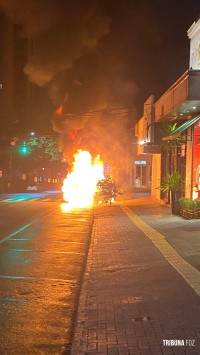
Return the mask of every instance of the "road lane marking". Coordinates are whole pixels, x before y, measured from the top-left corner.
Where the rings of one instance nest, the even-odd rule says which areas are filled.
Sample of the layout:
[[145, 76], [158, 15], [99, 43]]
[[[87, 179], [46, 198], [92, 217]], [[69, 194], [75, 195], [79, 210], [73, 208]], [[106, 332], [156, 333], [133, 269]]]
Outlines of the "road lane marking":
[[19, 303], [23, 303], [28, 301], [24, 299], [20, 299], [8, 298], [0, 298], [0, 302], [7, 303], [12, 303], [10, 302]]
[[168, 243], [163, 235], [143, 221], [142, 219], [129, 208], [126, 206], [121, 204], [120, 206], [122, 209], [128, 216], [131, 220], [153, 243], [165, 258], [171, 265], [185, 280], [196, 293], [200, 297], [200, 272], [180, 256], [172, 246]]
[[61, 241], [55, 240], [56, 243], [70, 244], [75, 244], [82, 245], [85, 243], [81, 242], [69, 241]]
[[20, 252], [25, 252], [42, 253], [50, 253], [61, 254], [78, 255], [83, 255], [85, 256], [86, 254], [81, 252], [69, 251], [56, 251], [52, 250], [52, 251], [48, 249], [49, 250], [43, 250], [29, 249], [25, 249], [11, 248], [6, 249], [9, 251]]
[[27, 238], [12, 238], [9, 240], [14, 241], [27, 241], [31, 239]]
[[84, 256], [86, 255], [85, 253], [69, 251], [60, 251], [42, 250], [26, 249], [8, 248], [8, 251], [19, 252], [25, 252], [42, 253], [50, 253], [61, 254], [76, 255], [80, 255]]
[[[10, 198], [0, 200], [0, 202], [3, 206], [3, 204], [14, 203], [25, 201], [29, 202], [36, 201], [43, 201], [41, 197], [35, 198], [28, 197], [26, 198], [20, 198], [16, 199]], [[50, 198], [49, 201], [51, 201]]]
[[53, 213], [53, 209], [52, 209], [47, 212], [43, 213], [38, 217], [37, 217], [29, 223], [20, 228], [13, 232], [9, 234], [5, 237], [0, 240], [0, 244], [4, 243], [3, 242], [8, 240], [20, 233], [35, 223], [39, 220], [42, 218], [40, 217], [46, 216]]
[[65, 254], [80, 255], [85, 255], [87, 254], [79, 252], [67, 251], [55, 251], [56, 254]]
[[28, 280], [33, 280], [34, 278], [33, 277], [19, 276], [14, 276], [4, 275], [0, 275], [0, 279], [17, 279], [22, 280], [20, 279], [25, 280], [27, 279]]
[[13, 203], [20, 202], [25, 200], [29, 200], [26, 198], [19, 198], [17, 199], [10, 198], [6, 199], [0, 200], [1, 203], [9, 203], [7, 202]]
[[30, 202], [33, 200], [35, 201], [40, 199], [35, 199], [21, 198], [22, 199], [18, 199], [16, 200], [10, 199], [0, 200], [0, 206], [8, 205], [9, 204], [21, 202], [25, 201]]
[[33, 252], [38, 250], [28, 249], [23, 249], [11, 248], [6, 249], [9, 251], [22, 252]]
[[69, 286], [79, 287], [79, 282], [78, 284], [76, 280], [70, 280], [58, 278], [54, 278], [36, 277], [23, 276], [5, 275], [0, 275], [0, 279], [6, 279], [21, 280], [40, 281], [44, 281], [63, 282], [69, 284], [71, 285]]
[[3, 242], [8, 240], [14, 236], [15, 236], [20, 233], [26, 229], [34, 223], [34, 221], [31, 222], [20, 228], [14, 232], [8, 235], [2, 239], [0, 240], [0, 244], [4, 243]]

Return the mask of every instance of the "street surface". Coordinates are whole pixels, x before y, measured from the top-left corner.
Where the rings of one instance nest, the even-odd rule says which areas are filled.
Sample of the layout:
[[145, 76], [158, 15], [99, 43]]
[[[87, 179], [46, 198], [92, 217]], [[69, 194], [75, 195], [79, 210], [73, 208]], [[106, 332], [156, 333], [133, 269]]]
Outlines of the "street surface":
[[39, 194], [29, 194], [1, 195], [0, 200], [0, 354], [4, 355], [9, 354], [23, 355], [34, 354], [56, 354], [67, 353], [69, 348], [74, 318], [77, 305], [83, 269], [85, 264], [90, 237], [90, 233], [93, 221], [93, 210], [77, 210], [73, 212], [64, 211], [66, 204], [63, 203], [61, 194], [51, 193]]
[[171, 215], [169, 207], [154, 202], [148, 196], [138, 195], [129, 200], [116, 201], [112, 206], [100, 205], [90, 209], [81, 209], [67, 210], [61, 194], [48, 192], [40, 194], [23, 194], [0, 196], [0, 354], [5, 355], [59, 354], [88, 355], [200, 355], [200, 253], [199, 220], [185, 220], [181, 217]]

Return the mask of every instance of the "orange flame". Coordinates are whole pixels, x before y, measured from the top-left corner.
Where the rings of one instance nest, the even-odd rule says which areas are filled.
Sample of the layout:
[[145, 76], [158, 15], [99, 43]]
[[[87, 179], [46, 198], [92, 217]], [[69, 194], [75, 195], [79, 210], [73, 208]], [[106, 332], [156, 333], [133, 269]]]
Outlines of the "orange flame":
[[99, 156], [96, 156], [93, 162], [91, 155], [88, 151], [82, 150], [78, 150], [74, 155], [74, 160], [72, 172], [68, 174], [67, 178], [64, 180], [62, 189], [63, 195], [64, 200], [68, 202], [69, 208], [86, 208], [92, 205], [95, 192], [96, 192], [97, 185], [97, 181], [104, 178], [103, 171], [103, 162], [101, 161]]
[[63, 105], [61, 105], [57, 108], [56, 113], [56, 114], [61, 115], [62, 115], [63, 111]]

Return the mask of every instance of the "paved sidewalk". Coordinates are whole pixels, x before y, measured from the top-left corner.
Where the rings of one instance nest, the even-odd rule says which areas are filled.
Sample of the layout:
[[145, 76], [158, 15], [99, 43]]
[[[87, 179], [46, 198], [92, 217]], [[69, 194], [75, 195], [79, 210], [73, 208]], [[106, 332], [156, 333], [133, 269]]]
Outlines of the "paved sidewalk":
[[72, 346], [71, 355], [86, 354], [142, 355], [185, 354], [200, 354], [200, 274], [198, 270], [200, 263], [198, 259], [200, 248], [199, 220], [188, 221], [176, 216], [172, 216], [168, 207], [156, 203], [150, 197], [128, 200], [121, 205], [107, 206], [95, 209], [95, 220], [85, 275], [80, 298], [76, 329]]

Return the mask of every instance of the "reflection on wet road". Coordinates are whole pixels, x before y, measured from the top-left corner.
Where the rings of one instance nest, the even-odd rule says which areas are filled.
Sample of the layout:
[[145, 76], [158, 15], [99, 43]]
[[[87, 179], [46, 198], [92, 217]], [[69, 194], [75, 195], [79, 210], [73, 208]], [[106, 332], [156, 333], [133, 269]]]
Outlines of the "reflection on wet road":
[[58, 200], [58, 199], [62, 200], [62, 196], [60, 191], [45, 191], [47, 192], [33, 193], [25, 193], [5, 194], [0, 194], [0, 206], [10, 203], [15, 203], [23, 201], [29, 201], [42, 200], [49, 201]]
[[[42, 200], [36, 201], [22, 201], [15, 204], [0, 206], [0, 223], [1, 227], [0, 244], [0, 354], [63, 354], [69, 347], [73, 321], [77, 304], [83, 268], [85, 264], [93, 219], [93, 210], [82, 210], [66, 211], [61, 208], [61, 203], [54, 199], [46, 205]], [[15, 221], [9, 226], [11, 220]]]

